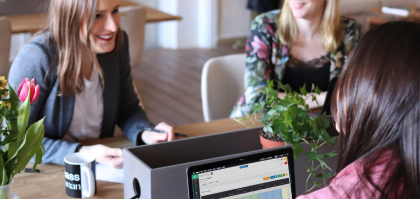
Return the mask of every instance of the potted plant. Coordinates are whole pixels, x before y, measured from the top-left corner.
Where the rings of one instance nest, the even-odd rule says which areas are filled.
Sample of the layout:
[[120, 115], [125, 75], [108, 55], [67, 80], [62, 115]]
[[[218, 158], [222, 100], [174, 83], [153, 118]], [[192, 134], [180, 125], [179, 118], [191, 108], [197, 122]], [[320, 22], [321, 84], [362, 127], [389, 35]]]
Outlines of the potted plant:
[[[16, 93], [9, 85], [7, 89], [7, 81], [4, 77], [0, 77], [0, 94], [1, 98], [0, 111], [0, 117], [3, 123], [3, 124], [0, 130], [2, 137], [0, 144], [1, 148], [0, 153], [0, 199], [12, 198], [11, 188], [14, 176], [23, 170], [31, 158], [35, 155], [35, 159], [32, 171], [42, 162], [42, 157], [45, 151], [42, 145], [42, 141], [44, 137], [44, 126], [43, 122], [45, 117], [33, 124], [28, 129], [27, 127], [30, 109], [30, 104], [37, 100], [39, 93], [39, 86], [35, 86], [35, 81], [25, 78], [20, 85], [18, 91], [18, 96]], [[10, 98], [6, 98], [9, 94]], [[22, 102], [20, 104], [19, 98]]]
[[[281, 146], [287, 144], [293, 144], [294, 158], [297, 158], [299, 154], [304, 152], [301, 146], [302, 141], [306, 143], [311, 147], [311, 152], [305, 153], [312, 165], [306, 166], [309, 174], [306, 184], [306, 190], [309, 191], [320, 183], [314, 180], [314, 185], [308, 189], [308, 183], [311, 176], [321, 180], [325, 183], [325, 180], [332, 176], [332, 169], [325, 163], [325, 159], [336, 155], [334, 151], [324, 154], [318, 154], [316, 150], [325, 144], [334, 144], [336, 137], [330, 136], [326, 130], [330, 124], [328, 119], [325, 113], [312, 117], [308, 115], [309, 107], [305, 100], [315, 101], [318, 104], [317, 98], [313, 92], [319, 95], [321, 92], [318, 88], [313, 86], [311, 94], [306, 91], [306, 84], [300, 89], [300, 93], [293, 91], [289, 85], [284, 85], [278, 82], [279, 87], [284, 91], [284, 98], [279, 97], [278, 90], [274, 89], [274, 81], [267, 81], [267, 87], [262, 91], [266, 96], [266, 101], [259, 104], [254, 108], [254, 113], [238, 120], [244, 124], [244, 120], [252, 123], [256, 123], [256, 112], [263, 110], [262, 114], [259, 118], [259, 122], [263, 124], [263, 129], [260, 133], [260, 138], [263, 148], [270, 148], [274, 146]], [[275, 144], [271, 146], [265, 146], [266, 143]]]

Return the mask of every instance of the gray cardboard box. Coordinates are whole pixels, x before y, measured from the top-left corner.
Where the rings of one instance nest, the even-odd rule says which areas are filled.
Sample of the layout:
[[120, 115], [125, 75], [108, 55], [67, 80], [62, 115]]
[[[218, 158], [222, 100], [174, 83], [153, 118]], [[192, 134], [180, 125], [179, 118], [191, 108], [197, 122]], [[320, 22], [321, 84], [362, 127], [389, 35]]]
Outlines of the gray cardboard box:
[[[186, 170], [189, 166], [196, 165], [248, 155], [258, 153], [262, 151], [258, 133], [261, 129], [261, 127], [210, 135], [180, 140], [171, 142], [128, 148], [124, 148], [124, 199], [130, 199], [136, 195], [133, 186], [134, 179], [137, 179], [140, 185], [141, 193], [140, 199], [188, 199], [188, 195]], [[308, 176], [304, 164], [309, 165], [305, 158], [298, 158], [306, 156], [299, 156], [295, 163], [296, 189], [298, 195], [303, 194], [305, 190], [305, 184]], [[336, 159], [332, 159], [329, 164], [335, 172], [336, 166]], [[334, 146], [325, 145], [319, 151], [331, 150]], [[305, 151], [309, 151], [309, 147], [303, 143], [302, 146]], [[276, 150], [276, 148], [271, 149], [264, 149], [264, 151]]]

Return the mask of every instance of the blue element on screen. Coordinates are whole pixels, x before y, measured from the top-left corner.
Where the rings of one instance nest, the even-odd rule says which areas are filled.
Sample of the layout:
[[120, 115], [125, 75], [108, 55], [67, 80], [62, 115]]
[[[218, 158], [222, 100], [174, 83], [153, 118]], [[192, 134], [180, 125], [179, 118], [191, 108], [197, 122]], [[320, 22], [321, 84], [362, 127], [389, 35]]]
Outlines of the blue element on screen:
[[259, 195], [259, 199], [282, 199], [282, 190], [280, 189], [275, 190], [261, 193]]

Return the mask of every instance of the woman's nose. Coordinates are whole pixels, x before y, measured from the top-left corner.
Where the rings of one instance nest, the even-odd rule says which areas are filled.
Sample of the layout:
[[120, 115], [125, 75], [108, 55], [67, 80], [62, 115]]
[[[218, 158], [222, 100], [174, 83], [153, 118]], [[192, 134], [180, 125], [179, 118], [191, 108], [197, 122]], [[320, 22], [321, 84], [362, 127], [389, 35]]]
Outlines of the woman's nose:
[[113, 32], [117, 31], [119, 24], [118, 19], [114, 18], [113, 16], [109, 16], [107, 19], [106, 25], [106, 29], [110, 31], [114, 31]]

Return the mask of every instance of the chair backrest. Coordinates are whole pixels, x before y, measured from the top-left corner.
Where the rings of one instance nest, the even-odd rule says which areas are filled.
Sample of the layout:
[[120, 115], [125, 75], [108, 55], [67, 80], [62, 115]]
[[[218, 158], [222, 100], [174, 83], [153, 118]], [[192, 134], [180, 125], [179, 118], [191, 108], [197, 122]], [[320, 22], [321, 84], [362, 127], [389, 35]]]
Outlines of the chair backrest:
[[225, 118], [229, 117], [233, 107], [235, 104], [244, 93], [244, 81], [245, 59], [245, 54], [235, 54], [231, 55], [223, 56], [209, 59], [205, 64], [202, 72], [201, 85], [201, 91], [204, 120], [207, 122], [216, 119]]
[[144, 33], [146, 18], [146, 8], [139, 6], [124, 6], [120, 8], [120, 12], [121, 20], [120, 27], [127, 33], [129, 40], [130, 63], [131, 67], [137, 67], [140, 65], [144, 47]]
[[4, 76], [7, 78], [10, 67], [9, 58], [10, 53], [11, 33], [11, 26], [9, 21], [6, 17], [2, 16], [4, 17], [0, 17], [0, 76]]

